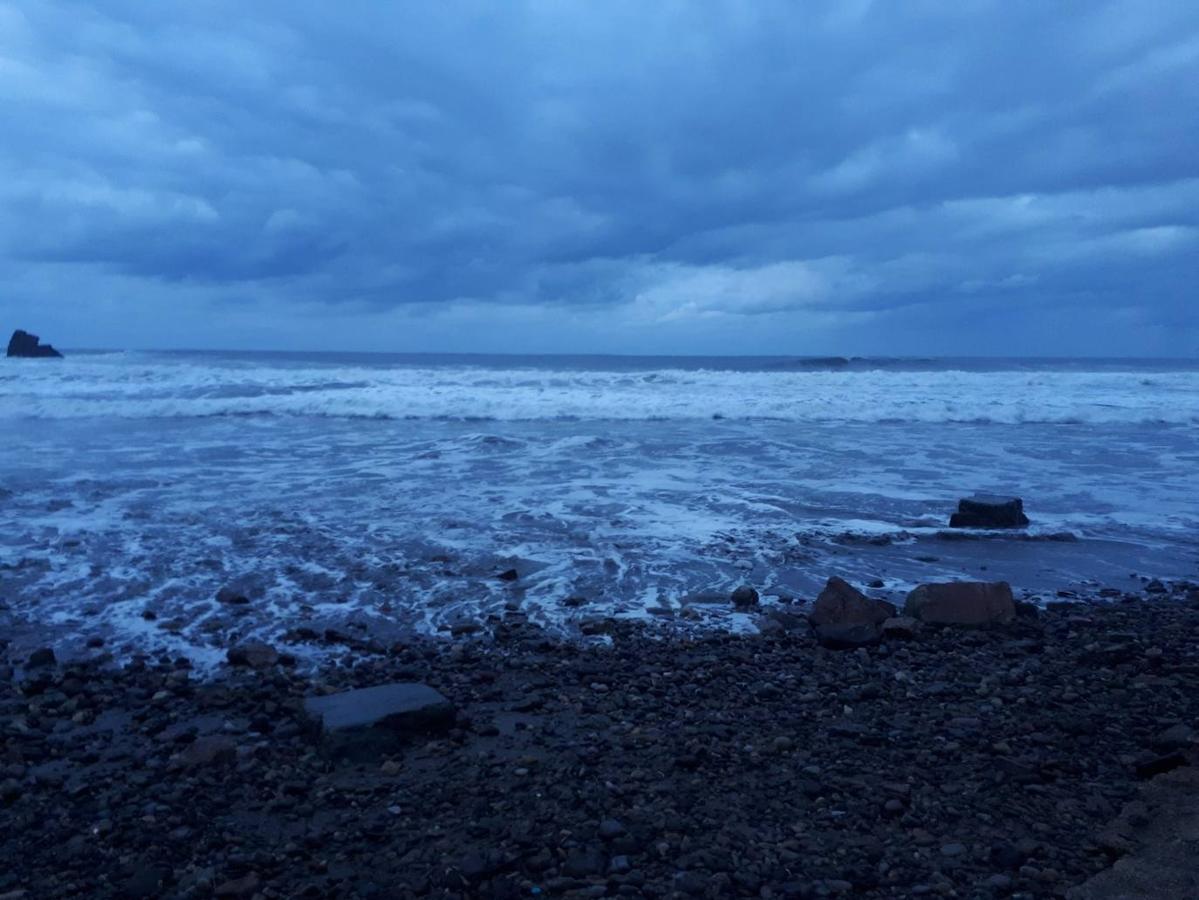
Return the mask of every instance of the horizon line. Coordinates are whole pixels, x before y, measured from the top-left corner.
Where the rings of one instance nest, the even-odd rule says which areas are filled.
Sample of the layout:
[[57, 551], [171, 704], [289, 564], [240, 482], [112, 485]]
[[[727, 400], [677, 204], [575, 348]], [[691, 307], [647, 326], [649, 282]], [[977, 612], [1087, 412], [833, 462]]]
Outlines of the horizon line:
[[640, 359], [791, 359], [809, 361], [848, 361], [892, 360], [903, 361], [945, 360], [1112, 361], [1142, 361], [1159, 360], [1199, 362], [1199, 356], [1171, 355], [1144, 356], [1132, 355], [1064, 355], [1058, 356], [1023, 354], [929, 354], [753, 353], [684, 353], [543, 351], [421, 350], [394, 350], [229, 348], [225, 347], [73, 347], [61, 346], [60, 351], [74, 353], [230, 353], [389, 356], [413, 356], [508, 357], [512, 358], [553, 357]]

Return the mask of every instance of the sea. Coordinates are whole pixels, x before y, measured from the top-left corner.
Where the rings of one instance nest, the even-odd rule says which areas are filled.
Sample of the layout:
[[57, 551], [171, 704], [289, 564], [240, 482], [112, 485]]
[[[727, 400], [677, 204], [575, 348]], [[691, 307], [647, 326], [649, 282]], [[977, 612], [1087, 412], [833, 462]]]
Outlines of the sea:
[[[214, 667], [238, 640], [285, 642], [304, 661], [330, 653], [327, 634], [378, 643], [487, 626], [516, 611], [553, 632], [576, 635], [586, 623], [611, 617], [673, 627], [753, 631], [762, 620], [729, 604], [729, 592], [744, 583], [758, 589], [764, 609], [813, 598], [830, 575], [838, 575], [898, 604], [916, 583], [960, 579], [1005, 580], [1032, 602], [1141, 588], [1146, 579], [1188, 579], [1199, 574], [1199, 361], [418, 355], [216, 352], [77, 352], [60, 361], [0, 359], [0, 624], [12, 639], [78, 654], [101, 642], [113, 655], [163, 654]], [[1022, 531], [951, 532], [945, 527], [958, 499], [978, 493], [1021, 496], [1033, 525]], [[230, 585], [250, 602], [223, 604], [216, 595]]]

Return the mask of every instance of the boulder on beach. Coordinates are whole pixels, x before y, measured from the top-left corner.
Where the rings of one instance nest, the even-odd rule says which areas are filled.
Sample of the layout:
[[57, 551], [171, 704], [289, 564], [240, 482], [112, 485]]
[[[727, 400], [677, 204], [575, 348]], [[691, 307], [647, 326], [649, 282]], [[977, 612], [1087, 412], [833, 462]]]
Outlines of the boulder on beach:
[[1024, 512], [1022, 498], [1016, 498], [978, 495], [971, 498], [964, 498], [959, 501], [958, 511], [951, 515], [949, 526], [953, 528], [1016, 528], [1028, 526], [1030, 522]]
[[828, 581], [815, 603], [809, 618], [818, 639], [821, 643], [834, 648], [861, 646], [877, 642], [882, 636], [882, 624], [895, 615], [896, 609], [891, 603], [867, 597], [843, 579], [833, 575]]
[[406, 682], [387, 684], [305, 699], [303, 710], [310, 726], [319, 736], [322, 747], [327, 755], [361, 761], [368, 761], [395, 750], [412, 735], [446, 730], [453, 725], [457, 710], [442, 694], [425, 684]]
[[18, 329], [13, 334], [8, 345], [7, 352], [7, 357], [30, 358], [62, 358], [62, 354], [49, 344], [42, 344], [37, 336]]
[[992, 624], [1009, 624], [1017, 614], [1010, 585], [1005, 582], [952, 582], [919, 585], [907, 596], [904, 610], [905, 614], [923, 622], [935, 624], [978, 626]]

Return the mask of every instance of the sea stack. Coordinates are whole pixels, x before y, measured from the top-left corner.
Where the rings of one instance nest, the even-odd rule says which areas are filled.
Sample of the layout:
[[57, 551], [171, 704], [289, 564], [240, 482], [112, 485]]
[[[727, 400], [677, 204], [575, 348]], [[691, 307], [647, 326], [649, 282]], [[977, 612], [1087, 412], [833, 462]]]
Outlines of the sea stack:
[[41, 344], [38, 336], [30, 334], [18, 328], [13, 334], [8, 345], [7, 357], [34, 358], [62, 358], [62, 354], [49, 344]]

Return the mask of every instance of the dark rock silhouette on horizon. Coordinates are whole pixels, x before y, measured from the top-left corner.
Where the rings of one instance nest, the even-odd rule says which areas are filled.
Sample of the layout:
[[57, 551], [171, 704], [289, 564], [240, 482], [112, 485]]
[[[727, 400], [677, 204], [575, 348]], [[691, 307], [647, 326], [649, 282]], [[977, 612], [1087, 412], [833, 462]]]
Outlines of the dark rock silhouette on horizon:
[[41, 344], [38, 336], [30, 334], [18, 328], [13, 334], [8, 345], [7, 357], [34, 358], [62, 358], [62, 354], [49, 344]]

